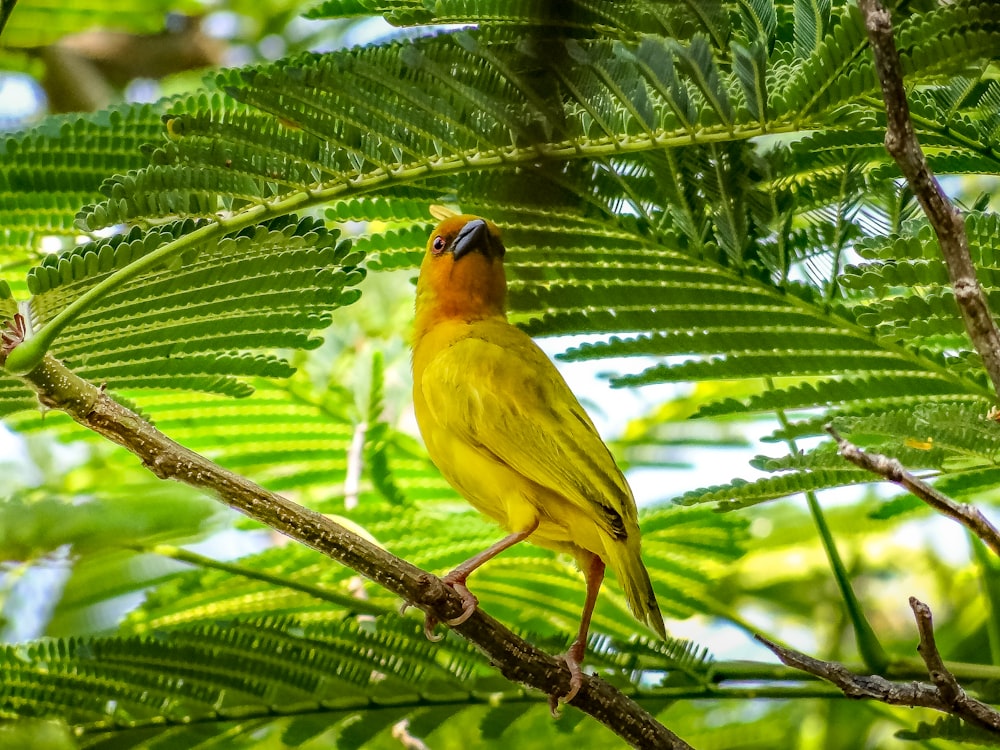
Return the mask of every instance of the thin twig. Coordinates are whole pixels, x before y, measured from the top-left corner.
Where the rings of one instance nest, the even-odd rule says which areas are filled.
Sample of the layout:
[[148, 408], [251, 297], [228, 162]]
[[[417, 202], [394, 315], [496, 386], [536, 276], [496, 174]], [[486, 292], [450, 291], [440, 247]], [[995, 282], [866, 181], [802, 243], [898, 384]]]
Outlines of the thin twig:
[[945, 710], [934, 686], [919, 682], [897, 683], [877, 675], [859, 675], [852, 672], [840, 663], [820, 660], [802, 653], [774, 643], [761, 636], [756, 639], [768, 648], [786, 665], [823, 679], [837, 686], [847, 697], [857, 699], [871, 699], [893, 705], [934, 708]]
[[928, 708], [956, 716], [995, 732], [1000, 732], [1000, 713], [991, 707], [967, 695], [944, 665], [934, 643], [929, 607], [911, 597], [910, 602], [916, 617], [920, 638], [919, 650], [927, 665], [934, 684], [922, 682], [894, 682], [878, 675], [860, 675], [852, 672], [840, 663], [820, 660], [772, 642], [760, 635], [756, 638], [767, 647], [786, 665], [823, 679], [835, 685], [849, 698], [874, 700], [891, 705]]
[[1000, 731], [1000, 713], [990, 706], [968, 696], [945, 664], [936, 646], [930, 608], [924, 603], [911, 596], [909, 602], [915, 616], [920, 640], [918, 650], [926, 665], [931, 679], [943, 701], [951, 706], [950, 712], [970, 722], [995, 731]]
[[[441, 622], [456, 618], [464, 611], [463, 599], [442, 581], [342, 527], [324, 515], [294, 503], [228, 471], [166, 437], [146, 421], [48, 356], [23, 379], [35, 389], [43, 406], [64, 411], [77, 422], [131, 451], [159, 478], [176, 480], [212, 493], [229, 506], [343, 564], [393, 592]], [[466, 621], [452, 629], [479, 648], [506, 678], [551, 695], [565, 695], [570, 688], [570, 674], [564, 663], [529, 643], [478, 609]], [[570, 704], [600, 721], [636, 748], [691, 750], [689, 745], [658, 722], [638, 704], [601, 679], [585, 676], [582, 687]]]
[[913, 128], [905, 93], [900, 58], [893, 39], [891, 16], [878, 0], [859, 0], [858, 6], [865, 18], [867, 31], [883, 93], [887, 117], [886, 148], [901, 170], [936, 233], [954, 293], [972, 343], [980, 355], [996, 392], [1000, 395], [1000, 334], [976, 275], [976, 270], [971, 258], [963, 217], [952, 204], [929, 168]]
[[975, 506], [956, 502], [906, 470], [898, 460], [878, 453], [864, 451], [841, 436], [830, 424], [825, 429], [836, 440], [840, 454], [847, 460], [861, 468], [865, 469], [901, 486], [934, 509], [962, 524], [978, 537], [996, 554], [1000, 557], [1000, 532]]

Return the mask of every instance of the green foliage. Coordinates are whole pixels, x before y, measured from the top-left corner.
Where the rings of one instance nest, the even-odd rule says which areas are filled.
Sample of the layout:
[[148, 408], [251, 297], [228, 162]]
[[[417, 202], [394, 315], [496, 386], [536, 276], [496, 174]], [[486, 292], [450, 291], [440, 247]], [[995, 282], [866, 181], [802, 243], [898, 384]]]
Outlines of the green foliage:
[[[344, 522], [423, 568], [441, 573], [496, 541], [500, 532], [460, 503], [407, 429], [404, 326], [412, 276], [433, 223], [426, 208], [438, 202], [492, 218], [505, 232], [511, 318], [537, 337], [574, 336], [560, 357], [570, 369], [596, 363], [619, 391], [649, 399], [650, 410], [621, 442], [636, 469], [665, 469], [689, 458], [678, 450], [748, 443], [742, 430], [776, 418], [766, 439], [786, 447], [750, 462], [758, 477], [732, 480], [728, 465], [698, 477], [704, 489], [655, 488], [680, 503], [642, 508], [643, 555], [666, 616], [713, 618], [744, 628], [802, 625], [837, 659], [849, 659], [825, 557], [811, 544], [816, 531], [777, 499], [873, 482], [875, 477], [842, 461], [824, 435], [829, 423], [859, 445], [897, 458], [958, 500], [996, 503], [1000, 428], [988, 411], [996, 398], [963, 326], [935, 238], [882, 146], [885, 119], [860, 11], [842, 0], [753, 0], [667, 3], [330, 0], [302, 9], [314, 18], [382, 17], [412, 35], [332, 52], [302, 54], [219, 72], [203, 87], [157, 103], [47, 119], [32, 130], [7, 136], [0, 159], [0, 322], [24, 314], [30, 333], [0, 377], [0, 416], [22, 436], [54, 435], [78, 448], [85, 436], [62, 415], [37, 416], [35, 398], [18, 375], [48, 352], [85, 378], [105, 385], [180, 443]], [[15, 725], [50, 742], [90, 747], [385, 747], [397, 721], [430, 745], [476, 734], [498, 747], [524, 736], [579, 748], [594, 727], [571, 710], [553, 730], [540, 697], [503, 682], [458, 638], [427, 644], [416, 616], [399, 618], [397, 600], [308, 549], [271, 544], [255, 526], [239, 525], [237, 554], [200, 555], [176, 545], [206, 534], [203, 505], [123, 476], [121, 454], [101, 454], [90, 441], [88, 464], [52, 486], [21, 480], [0, 492], [0, 553], [29, 571], [57, 559], [72, 573], [43, 638], [5, 645], [0, 657], [0, 717], [64, 722]], [[596, 610], [588, 663], [704, 747], [819, 746], [800, 726], [801, 695], [774, 687], [765, 665], [716, 664], [697, 643], [651, 641], [631, 619], [616, 581], [606, 581]], [[916, 130], [937, 173], [996, 177], [1000, 150], [1000, 5], [988, 0], [900, 5], [894, 16]], [[524, 544], [503, 554], [470, 582], [485, 610], [557, 653], [576, 632], [584, 579], [565, 558]], [[877, 505], [867, 496], [828, 516], [836, 539], [853, 545], [861, 601], [887, 597], [872, 569], [897, 582], [919, 567], [952, 603], [955, 626], [944, 634], [981, 662], [989, 634], [972, 574], [924, 570], [904, 553], [874, 561], [860, 534], [886, 541], [923, 508], [907, 497]], [[992, 306], [1000, 304], [1000, 222], [984, 201], [969, 201], [965, 216], [973, 261]], [[771, 688], [789, 704], [696, 712], [668, 712], [668, 703], [685, 698], [749, 698]], [[828, 706], [828, 747], [877, 743], [886, 718], [872, 715], [837, 730]], [[944, 724], [901, 734], [910, 739], [972, 738], [967, 728]], [[893, 657], [912, 652], [912, 633], [878, 633]], [[16, 617], [17, 586], [0, 590], [3, 620]], [[663, 404], [656, 395], [683, 382], [696, 384]], [[118, 599], [146, 588], [143, 603]]]
[[[355, 266], [362, 257], [319, 222], [283, 217], [208, 243], [183, 242], [196, 236], [199, 226], [188, 219], [147, 232], [137, 229], [48, 257], [28, 274], [27, 283], [32, 294], [30, 322], [43, 327], [118, 271], [153, 266], [111, 294], [105, 294], [93, 308], [67, 325], [52, 352], [83, 375], [115, 387], [161, 387], [182, 388], [246, 396], [251, 389], [236, 376], [287, 377], [291, 370], [281, 358], [252, 351], [273, 347], [308, 348], [321, 342], [308, 334], [329, 324], [331, 309], [357, 300], [358, 292], [348, 289], [364, 277]], [[109, 316], [116, 320], [116, 328], [105, 325]]]
[[4, 30], [4, 40], [7, 46], [15, 48], [34, 47], [52, 43], [67, 35], [80, 32], [92, 25], [127, 29], [137, 32], [153, 33], [161, 30], [163, 15], [170, 11], [192, 10], [194, 3], [159, 0], [141, 5], [129, 0], [113, 0], [109, 2], [82, 2], [66, 8], [56, 8], [42, 0], [18, 0], [17, 12], [12, 14]]
[[[81, 215], [89, 228], [172, 213], [209, 217], [216, 210], [250, 211], [261, 201], [295, 200], [299, 205], [348, 197], [396, 182], [421, 184], [469, 169], [534, 163], [540, 155], [610, 157], [692, 142], [710, 142], [723, 136], [738, 142], [762, 133], [814, 129], [809, 120], [875, 91], [871, 64], [859, 54], [864, 35], [856, 10], [844, 10], [826, 42], [813, 51], [800, 40], [818, 37], [817, 14], [795, 13], [798, 55], [792, 61], [772, 52], [772, 75], [791, 82], [764, 129], [748, 107], [735, 112], [730, 98], [741, 89], [740, 76], [717, 66], [707, 38], [696, 36], [690, 43], [660, 42], [647, 35], [641, 43], [548, 39], [557, 49], [541, 56], [529, 46], [503, 43], [512, 31], [502, 23], [496, 32], [457, 32], [411, 42], [296, 59], [224, 74], [215, 85], [252, 109], [217, 95], [195, 97], [172, 105], [168, 128], [170, 142], [154, 151], [151, 167], [113, 179], [101, 189], [107, 199]], [[936, 73], [959, 68], [993, 41], [988, 23], [967, 34], [962, 51], [942, 44], [933, 24], [904, 24], [899, 32], [909, 41], [915, 74], [932, 60]], [[960, 35], [969, 13], [996, 14], [993, 3], [946, 6], [937, 19]], [[748, 42], [758, 41], [759, 29], [750, 25], [742, 31]], [[555, 81], [566, 101], [554, 100], [551, 82]], [[554, 18], [540, 33], [551, 34], [560, 26]], [[570, 8], [556, 15], [577, 22]], [[297, 97], [283, 95], [294, 87]]]
[[41, 491], [11, 493], [0, 505], [0, 556], [5, 560], [30, 560], [56, 551], [64, 545], [71, 545], [77, 555], [86, 555], [109, 547], [150, 543], [174, 518], [181, 517], [195, 529], [209, 514], [211, 507], [199, 498], [192, 498], [172, 487], [141, 486], [142, 495], [137, 494], [137, 485], [105, 490], [99, 498], [79, 497], [72, 501]]
[[1000, 743], [994, 734], [985, 729], [960, 720], [956, 717], [945, 717], [932, 724], [922, 723], [913, 731], [901, 731], [897, 735], [900, 739], [911, 740], [918, 740], [945, 739], [958, 741], [967, 747], [995, 747]]
[[[90, 736], [82, 746], [97, 746], [112, 733], [129, 742], [141, 741], [144, 729], [192, 722], [212, 723], [214, 732], [230, 730], [232, 721], [245, 722], [275, 714], [325, 714], [331, 723], [372, 705], [379, 691], [407, 686], [413, 703], [455, 698], [454, 693], [466, 686], [472, 670], [470, 649], [453, 640], [442, 649], [412, 637], [419, 626], [406, 622], [382, 623], [377, 633], [357, 622], [306, 624], [287, 618], [264, 618], [226, 622], [149, 637], [125, 637], [45, 642], [23, 647], [8, 647], [0, 660], [4, 676], [3, 711], [9, 716], [15, 706], [18, 714], [47, 714], [53, 702], [61, 706], [70, 722], [84, 727]], [[109, 711], [107, 695], [115, 695], [116, 706]]]
[[43, 237], [59, 237], [69, 244], [77, 233], [74, 224], [74, 216], [80, 205], [96, 200], [101, 183], [110, 173], [139, 168], [148, 162], [140, 149], [143, 145], [159, 139], [162, 128], [160, 106], [133, 104], [86, 116], [72, 115], [51, 118], [27, 132], [6, 137], [0, 156], [0, 264], [24, 264], [37, 259]]

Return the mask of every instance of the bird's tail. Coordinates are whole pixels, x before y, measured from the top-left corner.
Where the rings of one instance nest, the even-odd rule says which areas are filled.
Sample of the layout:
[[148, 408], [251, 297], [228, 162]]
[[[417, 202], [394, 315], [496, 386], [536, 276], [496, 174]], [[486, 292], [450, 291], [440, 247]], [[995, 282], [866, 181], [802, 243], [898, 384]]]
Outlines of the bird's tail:
[[638, 535], [636, 534], [624, 542], [610, 541], [606, 546], [607, 562], [614, 572], [624, 592], [629, 607], [638, 620], [646, 624], [662, 638], [667, 638], [663, 618], [658, 605], [648, 573], [641, 559]]

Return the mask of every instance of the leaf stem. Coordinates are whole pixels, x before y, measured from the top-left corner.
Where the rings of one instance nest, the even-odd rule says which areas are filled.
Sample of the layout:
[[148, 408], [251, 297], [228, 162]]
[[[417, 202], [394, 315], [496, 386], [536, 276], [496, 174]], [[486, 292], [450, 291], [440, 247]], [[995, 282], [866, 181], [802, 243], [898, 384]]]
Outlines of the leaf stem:
[[105, 295], [165, 260], [169, 256], [178, 254], [224, 234], [226, 230], [220, 223], [213, 223], [198, 228], [186, 235], [165, 243], [158, 248], [106, 277], [77, 298], [37, 331], [31, 332], [27, 338], [10, 352], [4, 366], [7, 372], [14, 375], [26, 375], [39, 365], [57, 337], [65, 328], [102, 299]]
[[968, 533], [974, 559], [979, 569], [979, 575], [983, 592], [983, 597], [986, 604], [985, 621], [984, 625], [988, 638], [992, 665], [1000, 665], [1000, 574], [1000, 564], [995, 556], [991, 556], [982, 542], [972, 534]]
[[17, 0], [0, 0], [0, 34], [3, 31], [9, 18], [15, 7]]
[[369, 601], [323, 587], [311, 585], [285, 576], [274, 575], [242, 565], [215, 560], [173, 545], [157, 544], [151, 547], [137, 546], [133, 548], [137, 551], [152, 553], [200, 567], [225, 572], [244, 578], [270, 584], [282, 588], [297, 591], [346, 609], [350, 615], [359, 614], [380, 615], [388, 613], [392, 610], [374, 604]]
[[[865, 615], [862, 607], [853, 588], [850, 577], [841, 557], [814, 490], [805, 493], [809, 510], [815, 524], [853, 627], [859, 652], [866, 666], [874, 672], [879, 673], [884, 671], [890, 662], [889, 658]], [[776, 415], [782, 428], [788, 433], [790, 424], [783, 410], [776, 410]], [[785, 441], [792, 453], [799, 451], [793, 438]], [[768, 389], [773, 388], [773, 382], [768, 377], [766, 381]]]
[[231, 217], [219, 218], [165, 244], [106, 277], [85, 292], [12, 350], [7, 357], [4, 368], [9, 374], [25, 376], [39, 365], [57, 337], [64, 329], [111, 292], [169, 258], [221, 237], [275, 216], [287, 214], [314, 201], [311, 192], [300, 192], [272, 203], [261, 204]]
[[808, 506], [821, 539], [853, 627], [860, 655], [867, 668], [876, 673], [881, 673], [886, 669], [890, 660], [867, 619], [851, 583], [850, 577], [840, 555], [815, 493], [809, 490], [806, 494]]
[[[460, 153], [433, 161], [424, 161], [395, 169], [385, 167], [352, 177], [338, 175], [337, 179], [305, 187], [295, 192], [249, 207], [229, 216], [217, 217], [189, 234], [167, 243], [104, 279], [75, 300], [39, 329], [9, 352], [3, 370], [14, 375], [26, 375], [39, 365], [62, 330], [109, 293], [170, 256], [273, 217], [321, 204], [346, 195], [359, 195], [384, 186], [388, 182], [410, 182], [432, 174], [473, 167], [483, 169], [505, 167], [517, 162], [536, 161], [541, 157], [558, 160], [579, 157], [581, 146], [575, 139], [553, 144], [540, 152], [536, 147], [484, 153], [473, 151]], [[691, 136], [657, 131], [644, 136], [633, 136], [623, 141], [615, 137], [593, 140], [587, 144], [586, 155], [593, 157], [645, 151], [654, 148], [687, 145]], [[719, 126], [699, 131], [699, 140], [707, 143], [753, 138], [766, 132], [759, 126], [736, 130]], [[767, 132], [794, 132], [795, 126], [789, 124], [769, 128]]]

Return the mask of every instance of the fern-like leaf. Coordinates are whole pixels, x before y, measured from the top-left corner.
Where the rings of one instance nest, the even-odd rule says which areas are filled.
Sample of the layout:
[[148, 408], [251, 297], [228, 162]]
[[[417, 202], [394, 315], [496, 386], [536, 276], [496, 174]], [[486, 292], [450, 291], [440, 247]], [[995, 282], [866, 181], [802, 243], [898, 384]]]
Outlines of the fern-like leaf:
[[[319, 343], [311, 333], [329, 324], [331, 309], [353, 302], [359, 294], [351, 288], [364, 276], [356, 267], [362, 256], [317, 221], [281, 218], [205, 245], [191, 244], [101, 299], [95, 307], [69, 324], [53, 351], [81, 375], [117, 388], [152, 387], [184, 388], [243, 396], [251, 391], [241, 377], [287, 377], [292, 371], [284, 360], [258, 352], [267, 347], [311, 348]], [[199, 226], [188, 220], [145, 233], [137, 229], [48, 258], [28, 274], [33, 326], [47, 324], [117, 270], [144, 265], [151, 254], [193, 235]]]

